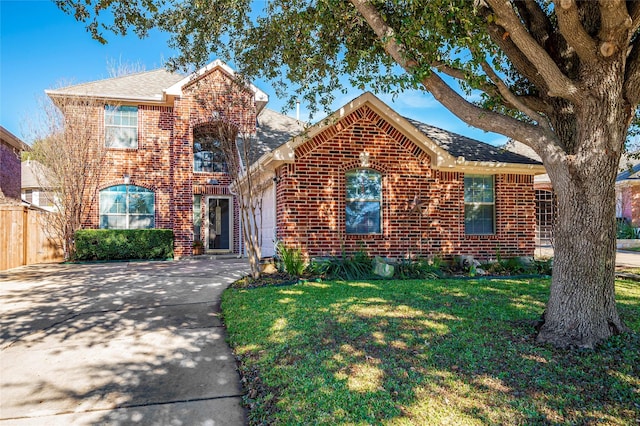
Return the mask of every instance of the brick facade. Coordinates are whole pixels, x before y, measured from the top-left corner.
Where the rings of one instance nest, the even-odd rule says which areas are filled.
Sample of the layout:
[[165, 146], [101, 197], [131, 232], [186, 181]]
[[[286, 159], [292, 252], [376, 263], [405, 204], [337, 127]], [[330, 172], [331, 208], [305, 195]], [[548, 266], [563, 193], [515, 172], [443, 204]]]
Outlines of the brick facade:
[[[217, 118], [231, 120], [246, 131], [255, 132], [256, 108], [249, 92], [228, 93], [230, 77], [217, 68], [183, 89], [183, 96], [175, 97], [171, 105], [165, 106], [138, 104], [138, 146], [134, 149], [108, 149], [106, 171], [98, 191], [111, 186], [123, 184], [123, 175], [129, 175], [131, 184], [153, 190], [155, 197], [155, 228], [173, 229], [175, 241], [174, 253], [177, 258], [192, 254], [193, 235], [193, 195], [207, 196], [212, 195], [231, 196], [229, 186], [231, 179], [227, 173], [194, 172], [193, 154], [194, 130], [215, 121], [198, 99], [205, 92], [212, 102], [232, 106]], [[241, 252], [238, 204], [232, 195], [234, 208], [233, 253]], [[89, 216], [82, 222], [86, 228], [99, 228], [99, 197], [95, 197]], [[98, 143], [104, 143], [104, 107], [100, 107], [97, 114], [100, 124], [97, 128], [100, 135]]]
[[21, 182], [20, 178], [21, 174], [21, 162], [19, 152], [14, 148], [4, 143], [0, 143], [0, 191], [5, 197], [20, 200], [21, 194]]
[[[277, 238], [285, 243], [300, 246], [312, 256], [325, 256], [365, 249], [369, 254], [394, 257], [469, 254], [482, 258], [505, 256], [532, 255], [534, 250], [535, 210], [532, 169], [501, 159], [501, 169], [491, 168], [492, 161], [483, 161], [482, 170], [472, 159], [468, 162], [460, 155], [449, 154], [428, 136], [406, 122], [402, 128], [397, 125], [401, 118], [371, 94], [365, 94], [350, 103], [348, 108], [339, 110], [339, 119], [324, 120], [314, 127], [320, 130], [304, 133], [285, 144], [292, 134], [279, 133], [276, 142], [281, 145], [259, 161], [271, 162], [259, 165], [269, 182], [276, 182], [275, 198], [269, 199], [268, 208], [275, 210]], [[206, 133], [209, 126], [221, 120], [234, 123], [242, 133], [256, 134], [257, 112], [267, 96], [256, 90], [231, 84], [232, 77], [225, 65], [208, 67], [194, 78], [189, 78], [163, 86], [161, 99], [137, 102], [115, 98], [116, 104], [137, 106], [138, 147], [130, 149], [109, 149], [104, 178], [97, 190], [123, 184], [125, 174], [131, 184], [153, 191], [155, 198], [155, 228], [173, 229], [175, 241], [174, 254], [178, 258], [192, 254], [194, 235], [194, 197], [201, 197], [201, 219], [206, 219], [205, 202], [207, 197], [230, 199], [233, 206], [232, 253], [242, 253], [239, 204], [230, 189], [231, 177], [225, 172], [194, 172], [194, 135]], [[345, 172], [361, 167], [362, 152], [369, 154], [369, 167], [382, 175], [382, 221], [380, 234], [359, 235], [347, 234], [345, 222]], [[495, 234], [466, 236], [464, 220], [464, 172], [495, 174]], [[95, 108], [97, 143], [104, 143], [104, 105]], [[84, 219], [84, 227], [100, 227], [97, 195], [88, 217]], [[477, 149], [479, 142], [468, 139], [461, 142]], [[101, 88], [111, 86], [96, 81]]]
[[[499, 174], [495, 176], [495, 217], [496, 231], [494, 235], [465, 235], [464, 218], [464, 172], [446, 172], [432, 169], [429, 155], [373, 110], [365, 106], [353, 112], [296, 148], [294, 164], [285, 164], [278, 169], [277, 206], [278, 238], [285, 243], [301, 247], [311, 256], [326, 256], [339, 254], [343, 251], [350, 253], [363, 249], [371, 255], [395, 257], [471, 254], [479, 258], [495, 258], [499, 252], [502, 257], [534, 255], [535, 213], [533, 175]], [[345, 223], [345, 172], [362, 166], [359, 157], [362, 152], [369, 152], [369, 167], [382, 174], [382, 230], [380, 234], [370, 235], [347, 234]]]

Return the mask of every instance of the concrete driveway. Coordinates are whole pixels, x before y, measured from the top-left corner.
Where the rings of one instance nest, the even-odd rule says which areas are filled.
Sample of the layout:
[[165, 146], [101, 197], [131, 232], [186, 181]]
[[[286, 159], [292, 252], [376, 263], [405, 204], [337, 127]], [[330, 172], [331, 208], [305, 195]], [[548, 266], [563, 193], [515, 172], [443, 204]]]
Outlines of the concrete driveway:
[[245, 415], [241, 403], [241, 390], [233, 356], [227, 344], [219, 316], [220, 293], [233, 281], [245, 274], [249, 270], [244, 260], [213, 260], [204, 258], [196, 260], [69, 265], [38, 265], [23, 267], [0, 273], [0, 425], [78, 425], [99, 424], [182, 425], [245, 425]]

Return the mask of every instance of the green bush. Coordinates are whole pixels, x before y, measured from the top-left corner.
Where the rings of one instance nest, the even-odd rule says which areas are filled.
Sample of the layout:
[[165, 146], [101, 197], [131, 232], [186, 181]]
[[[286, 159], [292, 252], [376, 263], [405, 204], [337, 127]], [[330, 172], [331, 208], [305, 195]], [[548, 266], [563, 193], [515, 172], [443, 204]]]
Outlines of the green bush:
[[626, 220], [619, 220], [617, 223], [617, 239], [633, 239], [637, 238], [636, 229]]
[[299, 277], [304, 273], [306, 267], [301, 248], [289, 247], [279, 243], [276, 247], [278, 256], [280, 263], [279, 269], [283, 270], [288, 274], [292, 276]]
[[434, 279], [442, 277], [443, 273], [440, 267], [440, 261], [436, 261], [431, 263], [425, 259], [401, 259], [398, 263], [394, 264], [395, 268], [394, 277], [400, 279]]
[[150, 259], [165, 259], [173, 257], [173, 231], [164, 229], [145, 229], [127, 230], [105, 229], [87, 229], [77, 231], [75, 235], [75, 245], [76, 251], [74, 260], [115, 260]]
[[310, 274], [330, 279], [349, 280], [356, 280], [370, 278], [373, 276], [372, 269], [372, 259], [363, 251], [359, 251], [351, 256], [343, 252], [342, 255], [320, 260], [313, 260], [309, 266], [308, 271]]

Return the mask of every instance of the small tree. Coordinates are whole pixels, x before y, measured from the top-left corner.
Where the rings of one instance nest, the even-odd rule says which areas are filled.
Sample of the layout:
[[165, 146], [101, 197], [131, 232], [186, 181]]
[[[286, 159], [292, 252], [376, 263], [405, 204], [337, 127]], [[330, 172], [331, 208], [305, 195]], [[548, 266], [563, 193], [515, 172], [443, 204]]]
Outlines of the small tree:
[[[196, 98], [206, 115], [212, 120], [205, 130], [211, 141], [216, 140], [227, 164], [227, 171], [232, 181], [231, 186], [239, 206], [242, 228], [243, 239], [253, 279], [260, 277], [261, 240], [260, 235], [263, 195], [268, 186], [268, 182], [261, 181], [261, 174], [254, 171], [250, 166], [257, 158], [259, 150], [254, 124], [256, 119], [252, 112], [254, 107], [248, 84], [241, 76], [236, 75], [223, 82], [217, 81], [203, 80], [198, 83], [199, 93]], [[205, 150], [214, 148], [203, 146]]]
[[99, 142], [96, 130], [99, 120], [98, 112], [103, 105], [95, 99], [80, 97], [56, 97], [43, 101], [42, 112], [42, 122], [33, 129], [35, 140], [30, 158], [38, 162], [36, 176], [39, 186], [51, 188], [53, 204], [55, 213], [45, 216], [49, 231], [63, 249], [65, 259], [71, 258], [74, 253], [74, 233], [82, 227], [82, 221], [88, 214], [97, 194], [97, 187], [104, 169], [106, 154], [105, 145]]

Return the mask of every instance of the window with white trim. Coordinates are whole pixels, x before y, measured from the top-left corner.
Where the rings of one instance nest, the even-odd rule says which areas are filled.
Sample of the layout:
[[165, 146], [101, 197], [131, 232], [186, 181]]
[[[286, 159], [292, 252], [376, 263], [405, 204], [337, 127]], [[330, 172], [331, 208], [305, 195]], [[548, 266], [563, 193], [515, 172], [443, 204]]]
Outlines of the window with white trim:
[[216, 139], [208, 136], [204, 137], [194, 138], [193, 152], [194, 158], [194, 172], [216, 172], [227, 173], [228, 170], [225, 156], [220, 146], [220, 142]]
[[155, 225], [155, 195], [153, 191], [145, 188], [133, 185], [116, 185], [104, 189], [99, 193], [100, 223], [100, 228], [105, 229], [142, 229], [153, 228]]
[[465, 175], [464, 180], [465, 224], [465, 233], [469, 235], [487, 235], [495, 233], [495, 208], [494, 179], [494, 175]]
[[346, 172], [346, 210], [345, 212], [346, 234], [377, 234], [381, 233], [382, 189], [382, 175], [374, 170], [363, 168], [353, 170]]
[[105, 146], [109, 148], [123, 148], [136, 149], [138, 145], [138, 108], [135, 106], [121, 106], [105, 105]]

